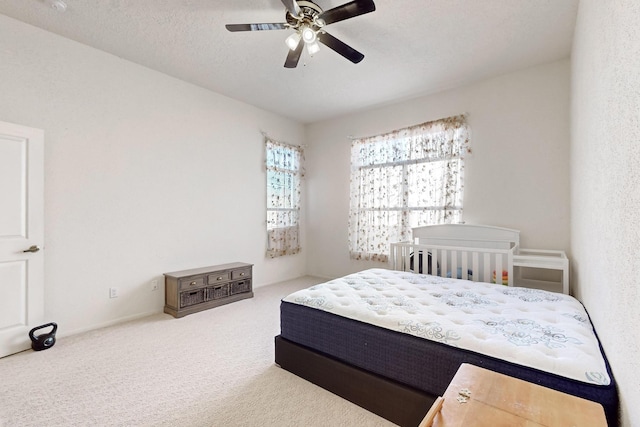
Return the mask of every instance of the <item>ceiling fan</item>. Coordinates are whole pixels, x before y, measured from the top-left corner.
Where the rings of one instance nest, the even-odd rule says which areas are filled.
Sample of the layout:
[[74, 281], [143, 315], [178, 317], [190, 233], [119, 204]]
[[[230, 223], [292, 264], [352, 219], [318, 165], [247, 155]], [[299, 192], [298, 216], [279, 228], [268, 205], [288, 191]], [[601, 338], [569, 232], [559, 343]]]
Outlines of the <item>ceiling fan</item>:
[[375, 5], [373, 0], [355, 0], [340, 6], [324, 11], [314, 1], [302, 0], [281, 0], [286, 9], [285, 18], [286, 22], [280, 23], [234, 24], [227, 24], [226, 29], [231, 32], [246, 31], [257, 31], [291, 29], [296, 31], [286, 39], [286, 44], [290, 49], [283, 67], [290, 68], [296, 68], [304, 47], [306, 47], [308, 54], [312, 56], [320, 50], [319, 42], [323, 44], [354, 63], [359, 63], [363, 59], [364, 55], [325, 31], [324, 26], [375, 11]]

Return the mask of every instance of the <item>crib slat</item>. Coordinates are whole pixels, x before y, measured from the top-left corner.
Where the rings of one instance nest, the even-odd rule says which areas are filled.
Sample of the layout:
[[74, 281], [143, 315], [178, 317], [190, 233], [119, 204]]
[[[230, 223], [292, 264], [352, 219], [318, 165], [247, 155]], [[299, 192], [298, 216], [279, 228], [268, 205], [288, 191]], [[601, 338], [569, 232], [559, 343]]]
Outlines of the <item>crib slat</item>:
[[463, 252], [461, 262], [462, 260], [461, 272], [462, 270], [461, 277], [461, 278], [466, 280], [469, 279], [468, 274], [468, 258], [470, 254], [469, 252]]
[[395, 257], [395, 256], [397, 245], [391, 242], [390, 247], [390, 252], [388, 261], [390, 266], [392, 270], [397, 270], [396, 266]]
[[490, 265], [491, 263], [490, 254], [488, 253], [483, 253], [484, 264], [483, 275], [483, 281], [486, 282], [490, 283], [491, 281], [491, 269]]
[[437, 249], [433, 248], [434, 249], [429, 248], [427, 253], [431, 253], [430, 266], [431, 275], [437, 276], [438, 275], [438, 271], [437, 267], [438, 263], [437, 259], [438, 256]]
[[515, 285], [514, 280], [515, 280], [513, 272], [513, 252], [508, 252], [507, 255], [508, 276], [508, 286], [513, 286]]
[[451, 272], [450, 277], [453, 278], [457, 278], [457, 263], [458, 259], [456, 250], [452, 250], [454, 251], [451, 251]]
[[395, 270], [399, 270], [399, 267], [397, 258], [397, 254], [400, 247], [398, 244], [391, 244], [391, 248], [390, 252], [389, 263], [390, 267]]
[[473, 261], [473, 265], [472, 270], [473, 274], [472, 279], [474, 281], [480, 281], [480, 274], [478, 258], [478, 254], [477, 252], [473, 252], [473, 257], [472, 255]]
[[439, 274], [437, 274], [441, 277], [446, 277], [446, 272], [448, 268], [448, 251], [443, 249], [441, 252], [441, 269]]
[[[410, 255], [413, 251], [413, 245], [408, 245], [404, 247], [404, 271], [410, 271], [410, 265], [411, 267], [410, 260]], [[414, 265], [414, 271], [416, 271], [417, 273], [416, 265]], [[414, 255], [414, 262], [416, 257]]]

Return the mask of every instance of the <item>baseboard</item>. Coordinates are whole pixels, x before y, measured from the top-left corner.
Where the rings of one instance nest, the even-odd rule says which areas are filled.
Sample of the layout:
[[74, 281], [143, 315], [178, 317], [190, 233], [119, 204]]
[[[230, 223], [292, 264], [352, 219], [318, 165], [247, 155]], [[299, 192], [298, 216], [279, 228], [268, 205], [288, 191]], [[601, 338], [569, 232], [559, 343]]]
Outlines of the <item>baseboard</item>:
[[[160, 310], [141, 313], [123, 317], [109, 321], [78, 329], [67, 331], [61, 328], [59, 328], [56, 334], [56, 338], [60, 338], [67, 337], [103, 328], [131, 321], [150, 316], [163, 313], [162, 308]], [[169, 315], [166, 316], [170, 317]]]

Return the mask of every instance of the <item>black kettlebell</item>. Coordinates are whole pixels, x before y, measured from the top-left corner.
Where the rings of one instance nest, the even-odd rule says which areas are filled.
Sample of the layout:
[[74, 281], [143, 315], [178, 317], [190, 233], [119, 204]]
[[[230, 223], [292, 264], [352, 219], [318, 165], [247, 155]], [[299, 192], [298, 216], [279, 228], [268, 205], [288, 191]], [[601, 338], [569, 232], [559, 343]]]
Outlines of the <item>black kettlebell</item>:
[[[52, 323], [45, 324], [34, 328], [29, 332], [29, 336], [32, 342], [31, 346], [33, 350], [38, 351], [45, 350], [51, 347], [55, 344], [55, 336], [57, 329], [57, 324], [52, 322]], [[40, 329], [46, 328], [47, 327], [52, 327], [52, 330], [48, 333], [44, 333], [36, 336], [34, 332]]]

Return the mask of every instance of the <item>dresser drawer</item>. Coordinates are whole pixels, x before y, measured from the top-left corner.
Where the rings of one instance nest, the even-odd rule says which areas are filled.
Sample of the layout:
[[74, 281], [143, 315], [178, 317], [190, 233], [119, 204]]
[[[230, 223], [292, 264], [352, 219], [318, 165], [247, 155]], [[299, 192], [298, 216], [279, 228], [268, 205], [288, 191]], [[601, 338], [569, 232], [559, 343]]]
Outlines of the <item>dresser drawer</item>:
[[243, 280], [235, 281], [230, 283], [230, 291], [231, 295], [248, 292], [252, 292], [251, 282], [250, 278], [249, 279]]
[[211, 286], [206, 288], [206, 292], [205, 297], [207, 301], [217, 299], [228, 297], [230, 294], [230, 283], [223, 283], [225, 284], [220, 284], [216, 286]]
[[179, 281], [180, 285], [180, 290], [184, 290], [193, 289], [205, 285], [205, 278], [203, 277], [191, 277], [193, 278], [189, 278], [183, 279]]
[[233, 270], [231, 273], [231, 279], [234, 280], [240, 279], [247, 278], [251, 277], [251, 268], [243, 268], [245, 269], [241, 269]]
[[224, 272], [216, 272], [218, 273], [208, 275], [208, 284], [214, 284], [227, 281], [230, 280], [230, 272], [226, 271], [222, 271]]
[[204, 289], [195, 289], [197, 290], [182, 292], [180, 295], [180, 308], [188, 307], [191, 306], [202, 303], [204, 300]]

